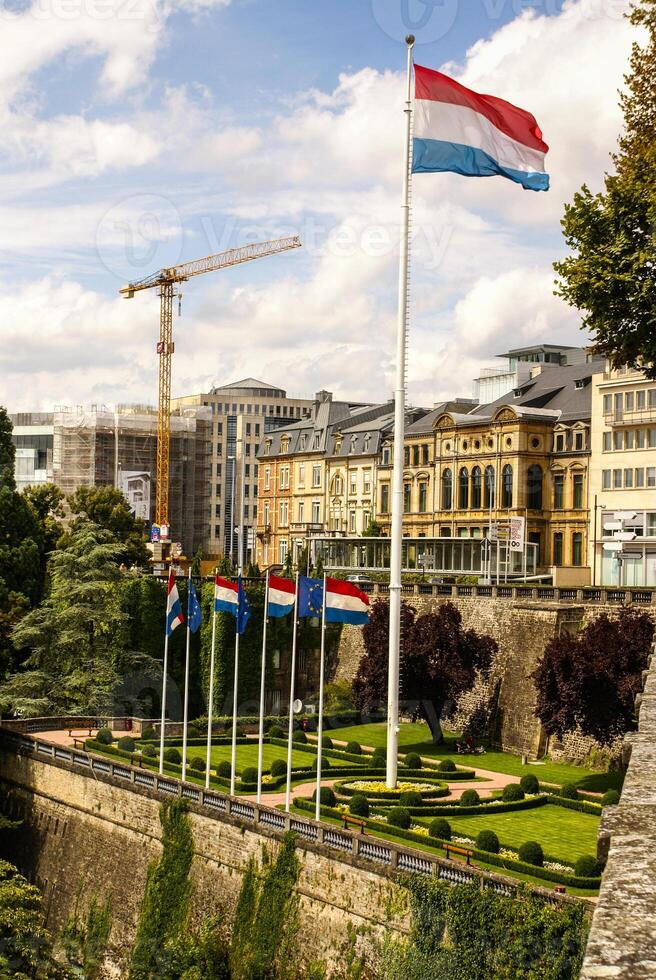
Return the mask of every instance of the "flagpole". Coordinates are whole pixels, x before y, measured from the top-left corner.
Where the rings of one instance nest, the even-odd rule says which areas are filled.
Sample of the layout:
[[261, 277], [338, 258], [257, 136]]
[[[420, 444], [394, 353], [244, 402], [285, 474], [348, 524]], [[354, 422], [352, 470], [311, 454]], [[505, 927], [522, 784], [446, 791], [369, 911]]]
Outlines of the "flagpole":
[[214, 687], [215, 655], [216, 617], [216, 608], [215, 601], [216, 585], [214, 581], [213, 585], [212, 604], [213, 613], [210, 667], [210, 674], [208, 704], [208, 723], [207, 738], [206, 767], [205, 788], [208, 790], [210, 786], [210, 773], [212, 730], [213, 696]]
[[187, 742], [188, 708], [189, 668], [190, 657], [191, 611], [191, 593], [192, 571], [191, 566], [189, 567], [188, 584], [187, 629], [186, 644], [185, 675], [184, 697], [183, 720], [182, 772], [182, 779], [184, 782], [186, 778], [187, 758]]
[[294, 611], [291, 663], [290, 671], [291, 675], [290, 688], [289, 717], [288, 731], [287, 764], [285, 811], [289, 813], [291, 802], [291, 781], [292, 761], [293, 739], [293, 706], [295, 690], [296, 652], [298, 627], [299, 585], [299, 574], [297, 570], [295, 583], [296, 591], [296, 597]]
[[264, 714], [265, 688], [266, 658], [266, 642], [268, 617], [269, 571], [267, 568], [265, 583], [265, 592], [263, 622], [263, 632], [260, 687], [260, 704], [259, 727], [258, 750], [258, 770], [257, 793], [257, 803], [259, 804], [261, 799], [263, 758]]
[[162, 707], [161, 720], [160, 743], [159, 774], [163, 776], [164, 756], [165, 720], [166, 716], [166, 693], [167, 681], [168, 659], [168, 643], [169, 639], [168, 628], [165, 629], [165, 640], [163, 670], [162, 695]]
[[323, 582], [322, 625], [320, 659], [319, 707], [317, 734], [318, 741], [317, 746], [317, 771], [316, 794], [315, 817], [316, 821], [320, 821], [320, 812], [322, 748], [323, 726], [323, 706], [324, 684], [325, 646], [326, 604], [326, 575], [324, 572]]
[[238, 606], [236, 619], [235, 642], [234, 674], [233, 695], [233, 715], [232, 732], [231, 765], [230, 795], [234, 797], [235, 791], [236, 746], [237, 730], [237, 709], [238, 687], [239, 644], [240, 633], [239, 632], [239, 601]]
[[415, 39], [411, 34], [407, 38], [407, 81], [405, 114], [406, 118], [404, 156], [402, 215], [400, 247], [396, 381], [395, 394], [394, 450], [393, 466], [389, 606], [389, 650], [386, 784], [389, 789], [395, 788], [397, 780], [398, 728], [400, 660], [403, 490], [406, 365], [406, 349], [409, 291], [408, 275], [409, 259], [411, 140], [412, 110], [412, 51]]

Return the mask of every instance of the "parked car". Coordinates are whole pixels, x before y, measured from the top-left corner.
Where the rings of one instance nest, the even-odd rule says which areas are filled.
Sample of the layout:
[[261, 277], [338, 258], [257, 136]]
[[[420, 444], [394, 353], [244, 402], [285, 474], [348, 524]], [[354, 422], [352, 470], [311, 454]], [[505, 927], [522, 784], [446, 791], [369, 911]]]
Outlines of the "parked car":
[[356, 584], [361, 585], [373, 586], [373, 581], [364, 575], [359, 574], [355, 574], [346, 577], [346, 581]]

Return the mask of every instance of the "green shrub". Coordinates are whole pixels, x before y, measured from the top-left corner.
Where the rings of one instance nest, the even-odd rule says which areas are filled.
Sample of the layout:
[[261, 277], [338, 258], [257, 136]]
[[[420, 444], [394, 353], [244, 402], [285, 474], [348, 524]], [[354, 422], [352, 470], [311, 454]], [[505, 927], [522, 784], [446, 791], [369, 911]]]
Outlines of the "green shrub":
[[141, 738], [143, 740], [155, 740], [157, 737], [155, 730], [152, 726], [148, 726], [142, 731]]
[[609, 789], [602, 795], [601, 802], [602, 806], [617, 805], [620, 800], [620, 794], [617, 790], [613, 789]]
[[[320, 802], [322, 806], [334, 807], [336, 803], [336, 797], [334, 791], [329, 787], [320, 787]], [[316, 802], [316, 788], [312, 795], [312, 800]]]
[[104, 728], [99, 729], [96, 735], [96, 740], [99, 744], [104, 745], [111, 745], [114, 740], [114, 738], [111, 732], [108, 728], [104, 727]]
[[591, 855], [583, 855], [576, 861], [574, 874], [578, 877], [597, 877], [600, 873], [600, 867], [596, 858]]
[[409, 790], [400, 794], [399, 801], [400, 806], [408, 808], [420, 807], [422, 803], [422, 798], [421, 793], [415, 790]]
[[[322, 755], [322, 761], [321, 766], [323, 771], [330, 768], [331, 764], [329, 759]], [[319, 757], [315, 756], [312, 761], [311, 768], [316, 771], [318, 764], [318, 758]]]
[[450, 759], [444, 759], [439, 762], [438, 769], [443, 772], [454, 772], [456, 769], [456, 764]]
[[411, 752], [405, 755], [404, 765], [409, 769], [417, 770], [422, 769], [423, 765], [421, 757], [418, 753]]
[[357, 793], [352, 797], [349, 803], [349, 812], [354, 815], [362, 817], [369, 817], [370, 809], [369, 803], [365, 795]]
[[386, 764], [387, 756], [387, 749], [381, 746], [374, 748], [373, 757], [377, 759], [382, 760], [383, 765]]
[[386, 761], [377, 756], [373, 755], [368, 758], [367, 764], [371, 768], [379, 769], [383, 768], [384, 769], [386, 765]]
[[257, 783], [258, 777], [258, 771], [256, 767], [246, 767], [241, 774], [241, 782], [245, 784], [250, 784]]
[[387, 816], [388, 822], [391, 825], [406, 830], [410, 828], [411, 824], [411, 817], [409, 811], [405, 808], [400, 806], [396, 806], [389, 809]]
[[133, 752], [135, 749], [135, 743], [134, 739], [130, 736], [123, 736], [118, 739], [117, 746], [120, 749], [127, 752]]
[[284, 735], [282, 728], [279, 726], [274, 724], [269, 728], [268, 733], [271, 738], [275, 738], [282, 739]]
[[324, 748], [333, 749], [333, 741], [331, 737], [327, 735], [322, 735], [322, 745]]
[[231, 777], [231, 763], [226, 760], [224, 760], [218, 763], [217, 770], [217, 775], [223, 778], [227, 778]]
[[562, 786], [560, 790], [556, 792], [558, 796], [559, 795], [566, 799], [577, 800], [579, 799], [579, 794], [577, 786], [574, 784], [570, 783]]
[[187, 727], [187, 732], [188, 738], [198, 738], [203, 734], [198, 726], [194, 724], [189, 724]]
[[141, 752], [142, 756], [149, 758], [155, 758], [157, 755], [157, 751], [154, 745], [150, 744], [142, 746]]
[[499, 840], [495, 832], [484, 829], [479, 832], [476, 838], [476, 846], [478, 850], [484, 851], [495, 854], [499, 853], [500, 847]]
[[480, 797], [478, 793], [475, 789], [468, 789], [463, 792], [458, 805], [463, 806], [477, 806], [480, 802]]
[[519, 785], [525, 793], [533, 795], [539, 793], [540, 789], [540, 784], [537, 778], [532, 772], [521, 777]]
[[276, 777], [287, 776], [287, 765], [286, 761], [281, 758], [273, 759], [270, 769], [271, 776]]
[[520, 785], [511, 783], [504, 788], [501, 798], [504, 802], [515, 802], [525, 799], [525, 794]]
[[544, 860], [543, 850], [540, 844], [534, 841], [526, 841], [519, 849], [518, 854], [520, 861], [536, 866], [542, 867]]
[[308, 740], [306, 733], [301, 729], [297, 729], [299, 730], [294, 731], [292, 738], [293, 742], [300, 744], [307, 744]]
[[432, 820], [429, 826], [429, 836], [448, 841], [451, 840], [452, 833], [450, 824], [444, 817], [437, 817]]
[[200, 756], [196, 756], [191, 759], [189, 764], [189, 768], [197, 772], [205, 772], [206, 768], [206, 760]]
[[[235, 731], [236, 737], [241, 737], [245, 735], [245, 731], [242, 725], [237, 724], [236, 727]], [[232, 736], [232, 726], [230, 729], [230, 733]]]
[[164, 751], [163, 757], [165, 761], [171, 763], [176, 764], [180, 764], [182, 760], [182, 756], [180, 750], [174, 747], [167, 747]]
[[356, 754], [358, 755], [362, 753], [362, 749], [360, 743], [355, 741], [351, 741], [347, 743], [345, 751], [350, 754]]

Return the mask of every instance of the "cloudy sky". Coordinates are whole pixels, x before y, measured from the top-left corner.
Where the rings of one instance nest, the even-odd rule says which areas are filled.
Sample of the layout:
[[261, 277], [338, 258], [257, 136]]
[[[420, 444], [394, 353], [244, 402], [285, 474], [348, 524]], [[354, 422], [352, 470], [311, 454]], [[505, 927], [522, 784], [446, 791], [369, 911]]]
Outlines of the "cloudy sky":
[[405, 55], [404, 34], [414, 30], [416, 62], [447, 71], [468, 86], [511, 100], [535, 113], [549, 146], [550, 193], [530, 193], [502, 178], [468, 179], [453, 175], [419, 175], [414, 178], [409, 394], [413, 403], [430, 405], [442, 395], [470, 395], [474, 373], [507, 347], [536, 342], [581, 343], [580, 318], [553, 295], [552, 261], [565, 251], [559, 224], [564, 204], [583, 181], [599, 188], [622, 122], [616, 102], [633, 34], [623, 17], [627, 0], [264, 0], [0, 0], [0, 125], [0, 401], [12, 410], [49, 410], [56, 404], [155, 402], [158, 299], [147, 291], [128, 302], [117, 295], [120, 285], [168, 265], [255, 240], [298, 233], [305, 248], [196, 279], [185, 285], [181, 318], [175, 320], [174, 394], [187, 394], [253, 374], [303, 397], [321, 388], [358, 398], [386, 398], [393, 389]]

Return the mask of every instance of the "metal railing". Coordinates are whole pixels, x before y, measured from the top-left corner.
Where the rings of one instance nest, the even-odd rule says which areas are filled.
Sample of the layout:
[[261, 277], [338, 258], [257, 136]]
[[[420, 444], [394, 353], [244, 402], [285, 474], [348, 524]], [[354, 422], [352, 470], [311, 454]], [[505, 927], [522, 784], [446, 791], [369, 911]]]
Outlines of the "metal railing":
[[[564, 587], [517, 585], [507, 585], [433, 584], [421, 581], [416, 583], [407, 583], [402, 586], [402, 591], [405, 595], [460, 598], [485, 598], [511, 600], [536, 601], [572, 602], [599, 605], [656, 605], [656, 588], [614, 587]], [[385, 596], [389, 594], [388, 583], [358, 582], [358, 588], [373, 596]]]

